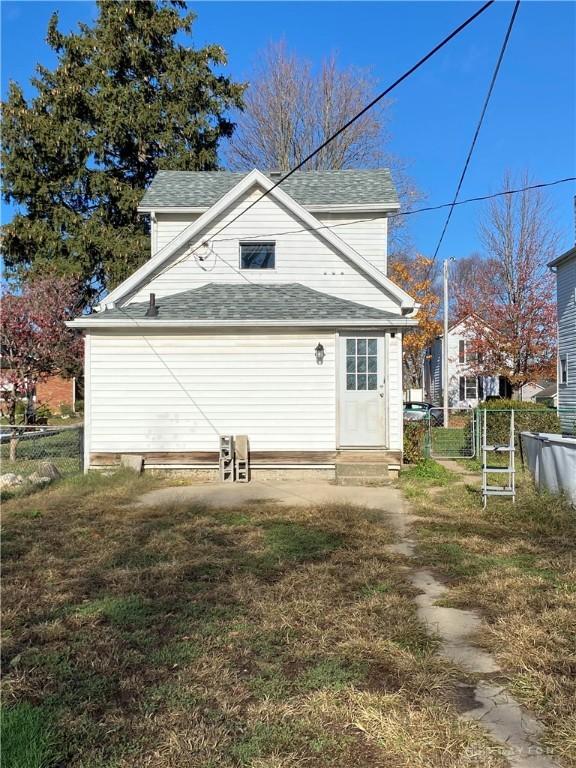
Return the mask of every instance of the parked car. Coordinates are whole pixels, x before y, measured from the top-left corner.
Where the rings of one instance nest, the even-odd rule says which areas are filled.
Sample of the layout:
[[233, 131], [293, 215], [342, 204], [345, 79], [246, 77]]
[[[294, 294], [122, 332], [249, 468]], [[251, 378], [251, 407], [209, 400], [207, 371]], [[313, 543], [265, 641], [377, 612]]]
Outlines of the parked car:
[[404, 421], [418, 421], [426, 419], [430, 419], [433, 425], [437, 426], [443, 424], [443, 415], [442, 408], [438, 407], [426, 402], [409, 401], [404, 403]]

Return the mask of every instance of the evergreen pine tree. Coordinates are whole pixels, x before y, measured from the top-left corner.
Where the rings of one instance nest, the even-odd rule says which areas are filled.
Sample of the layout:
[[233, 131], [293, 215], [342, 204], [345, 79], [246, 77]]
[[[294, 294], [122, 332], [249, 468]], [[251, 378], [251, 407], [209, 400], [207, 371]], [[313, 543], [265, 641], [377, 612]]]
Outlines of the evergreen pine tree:
[[227, 115], [228, 108], [241, 106], [244, 86], [214, 71], [226, 62], [226, 54], [218, 44], [196, 49], [180, 43], [176, 36], [191, 35], [195, 14], [182, 12], [186, 4], [177, 0], [98, 0], [98, 18], [93, 26], [81, 24], [77, 33], [61, 34], [56, 13], [51, 19], [46, 40], [59, 59], [53, 71], [39, 65], [33, 83], [38, 93], [28, 103], [20, 86], [12, 82], [3, 109], [3, 133], [4, 199], [17, 205], [18, 213], [2, 230], [2, 249], [8, 274], [19, 278], [50, 274], [73, 276], [82, 281], [86, 303], [94, 299], [102, 289], [114, 287], [149, 257], [149, 224], [135, 210], [144, 190], [158, 169], [207, 170], [218, 168], [217, 151], [220, 138], [231, 136], [234, 126]]

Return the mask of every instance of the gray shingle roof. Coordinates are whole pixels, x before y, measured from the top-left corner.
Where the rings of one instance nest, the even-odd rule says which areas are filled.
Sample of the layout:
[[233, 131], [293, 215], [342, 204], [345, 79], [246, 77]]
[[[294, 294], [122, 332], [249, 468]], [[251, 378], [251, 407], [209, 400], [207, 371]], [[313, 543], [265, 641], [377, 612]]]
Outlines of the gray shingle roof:
[[547, 398], [551, 398], [557, 395], [557, 385], [555, 382], [548, 385], [535, 395], [536, 399]]
[[[305, 207], [325, 204], [329, 206], [350, 205], [380, 205], [384, 208], [397, 206], [399, 202], [389, 169], [370, 170], [298, 171], [281, 184], [281, 188], [296, 201]], [[241, 172], [215, 171], [158, 171], [140, 203], [140, 207], [148, 208], [171, 207], [210, 207], [248, 174]]]
[[[397, 315], [322, 293], [297, 283], [275, 285], [277, 284], [210, 283], [201, 287], [158, 299], [156, 303], [159, 310], [158, 319], [191, 321], [214, 320], [296, 320], [301, 321], [312, 320], [369, 320], [398, 319]], [[91, 315], [89, 320], [134, 319], [145, 319], [148, 302], [127, 305], [121, 309], [115, 308]]]

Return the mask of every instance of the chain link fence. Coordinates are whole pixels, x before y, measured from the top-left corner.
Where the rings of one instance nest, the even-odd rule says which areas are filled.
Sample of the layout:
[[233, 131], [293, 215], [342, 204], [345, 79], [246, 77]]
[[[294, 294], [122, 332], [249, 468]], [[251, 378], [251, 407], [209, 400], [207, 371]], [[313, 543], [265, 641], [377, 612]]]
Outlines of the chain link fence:
[[[54, 478], [81, 472], [83, 468], [83, 425], [63, 426], [47, 426], [1, 425], [0, 430], [0, 462], [2, 475], [14, 475], [18, 480], [14, 484], [40, 481], [44, 477]], [[7, 478], [6, 485], [10, 482]], [[54, 466], [48, 467], [48, 463]]]
[[558, 409], [530, 406], [520, 403], [514, 408], [498, 408], [486, 405], [474, 409], [448, 408], [448, 422], [444, 425], [444, 411], [441, 407], [431, 409], [426, 420], [427, 424], [426, 453], [433, 458], [481, 458], [482, 422], [482, 413], [486, 411], [486, 438], [488, 444], [504, 444], [509, 442], [510, 418], [514, 410], [514, 436], [516, 449], [521, 449], [519, 436], [521, 432], [528, 432], [576, 436], [576, 409], [562, 408]]
[[445, 416], [443, 408], [433, 408], [429, 411], [428, 422], [428, 445], [429, 455], [433, 458], [473, 458], [476, 454], [477, 449], [476, 428], [476, 418], [474, 408], [448, 408], [448, 421], [444, 424]]

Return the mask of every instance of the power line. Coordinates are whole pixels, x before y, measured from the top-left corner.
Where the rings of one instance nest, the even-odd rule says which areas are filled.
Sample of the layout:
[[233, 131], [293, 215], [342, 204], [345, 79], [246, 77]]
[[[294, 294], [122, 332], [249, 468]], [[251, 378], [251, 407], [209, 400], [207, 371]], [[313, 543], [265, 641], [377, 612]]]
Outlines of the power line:
[[[180, 389], [193, 405], [216, 435], [220, 435], [220, 431], [202, 409], [176, 374], [153, 345], [148, 337], [143, 333], [141, 337], [152, 352], [162, 365], [168, 372]], [[130, 315], [121, 307], [117, 305], [117, 309], [138, 328], [143, 328], [148, 332], [150, 329], [141, 325], [138, 320]]]
[[[527, 191], [549, 187], [572, 181], [576, 181], [576, 177], [572, 176], [547, 182], [543, 182], [518, 188], [505, 190], [485, 195], [468, 198], [462, 201], [445, 203], [432, 206], [423, 207], [415, 210], [389, 214], [388, 218], [411, 215], [464, 205], [471, 203], [484, 201], [504, 196], [522, 193]], [[287, 231], [262, 234], [250, 237], [246, 235], [246, 239], [267, 238], [309, 232], [314, 232], [327, 229], [331, 231], [336, 228], [369, 221], [373, 221], [383, 218], [381, 216], [344, 222], [340, 224], [322, 225], [314, 228], [306, 227]], [[186, 259], [194, 255], [202, 244], [207, 243], [211, 246], [216, 243], [223, 242], [232, 242], [238, 240], [238, 237], [216, 239], [210, 238], [190, 252], [186, 251], [178, 260], [169, 264], [162, 270], [154, 275], [155, 280]], [[215, 260], [219, 260], [225, 265], [240, 276], [249, 284], [264, 287], [261, 283], [254, 283], [247, 275], [217, 253], [211, 247]]]
[[[502, 191], [485, 195], [467, 198], [461, 201], [444, 203], [410, 210], [387, 214], [386, 218], [393, 218], [413, 215], [425, 212], [431, 212], [447, 208], [464, 205], [475, 202], [479, 202], [503, 196], [521, 193], [527, 191], [553, 186], [572, 181], [576, 181], [576, 177], [567, 177], [549, 182], [545, 182]], [[315, 227], [306, 227], [278, 232], [273, 232], [251, 236], [247, 235], [242, 239], [253, 240], [260, 238], [267, 238], [284, 235], [297, 234], [305, 232], [314, 232], [324, 230], [330, 230], [366, 222], [374, 221], [384, 218], [381, 216], [357, 219], [339, 223], [322, 225]], [[203, 241], [201, 245], [208, 243], [230, 242], [238, 240], [238, 236], [232, 237], [215, 239], [211, 237]], [[186, 256], [192, 255], [187, 252]]]
[[499, 72], [520, 4], [520, 0], [516, 0], [496, 64], [476, 127], [474, 134], [457, 187], [452, 204], [449, 209], [448, 214], [432, 259], [432, 263], [435, 262], [453, 213], [454, 208], [470, 163], [483, 122], [491, 97]]
[[[490, 194], [472, 197], [455, 202], [453, 201], [436, 205], [423, 207], [412, 210], [388, 214], [386, 218], [393, 218], [440, 210], [493, 199], [503, 196], [517, 194], [532, 190], [545, 188], [569, 182], [576, 181], [576, 177], [572, 176], [547, 182], [543, 182], [518, 188], [505, 190]], [[379, 220], [382, 216], [351, 220], [341, 223], [321, 225], [317, 227], [302, 227], [297, 229], [254, 235], [246, 235], [244, 239], [253, 240], [296, 234], [307, 232], [311, 233], [323, 230], [331, 231], [335, 229], [361, 223]], [[199, 248], [206, 244], [212, 245], [216, 243], [237, 241], [238, 236], [213, 239], [212, 237], [203, 240], [198, 246], [191, 251], [187, 251], [178, 259], [172, 262], [155, 274], [153, 278], [158, 278], [183, 261], [196, 253]], [[238, 272], [243, 278], [247, 279], [243, 272]], [[230, 268], [235, 269], [230, 263], [225, 262]], [[222, 260], [220, 256], [214, 252], [215, 257]]]
[[493, 4], [496, 0], [488, 0], [484, 5], [455, 29], [426, 54], [415, 64], [405, 72], [383, 91], [379, 94], [360, 111], [343, 125], [333, 134], [268, 189], [216, 232], [215, 237], [223, 231], [285, 181], [362, 116], [376, 104], [416, 71]]
[[[549, 182], [544, 182], [515, 189], [510, 189], [487, 195], [473, 197], [461, 201], [430, 206], [410, 211], [395, 213], [390, 216], [412, 215], [423, 212], [433, 211], [456, 205], [464, 205], [473, 202], [484, 201], [502, 196], [516, 194], [535, 189], [548, 187], [572, 181], [576, 181], [576, 177], [567, 177]], [[143, 339], [154, 355], [168, 372], [185, 395], [191, 402], [213, 431], [219, 435], [219, 431], [188, 391], [177, 375], [163, 358], [147, 337], [143, 335]], [[326, 225], [316, 228], [303, 228], [292, 232], [272, 233], [262, 236], [267, 237], [278, 235], [291, 234], [295, 232], [312, 232], [318, 229], [331, 229], [338, 226], [343, 226], [364, 221], [370, 221], [380, 217], [369, 218], [335, 225]], [[262, 284], [254, 283], [241, 271], [214, 252], [215, 257], [220, 260], [250, 284], [268, 288]], [[128, 314], [120, 305], [116, 306], [137, 328], [144, 329], [137, 319]], [[210, 243], [238, 239], [236, 238], [222, 238], [217, 241], [209, 240]], [[165, 274], [165, 269], [154, 277]], [[170, 268], [176, 265], [171, 263]], [[282, 283], [277, 287], [281, 289]]]

